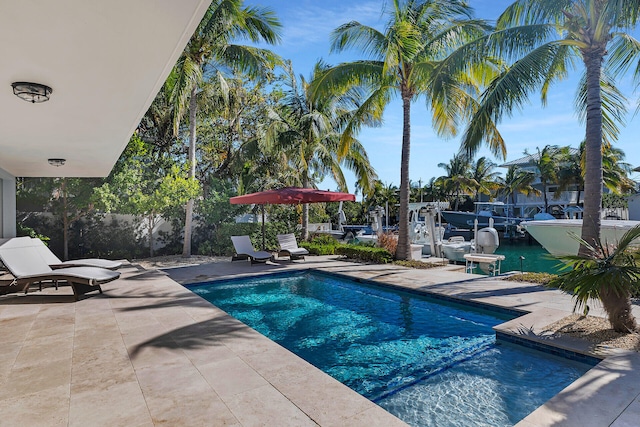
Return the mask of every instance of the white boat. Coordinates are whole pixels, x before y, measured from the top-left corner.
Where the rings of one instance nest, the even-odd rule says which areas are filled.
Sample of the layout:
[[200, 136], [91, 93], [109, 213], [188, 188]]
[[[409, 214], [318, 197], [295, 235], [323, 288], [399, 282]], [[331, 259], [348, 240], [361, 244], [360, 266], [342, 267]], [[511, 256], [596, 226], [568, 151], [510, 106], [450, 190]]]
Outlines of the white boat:
[[454, 262], [465, 262], [464, 255], [469, 254], [472, 252], [474, 246], [472, 241], [465, 241], [463, 236], [454, 236], [445, 241], [440, 243], [441, 248], [442, 256], [447, 259]]
[[[567, 255], [577, 255], [580, 243], [577, 239], [581, 236], [582, 224], [582, 219], [553, 219], [555, 220], [529, 221], [521, 222], [520, 225], [522, 227], [551, 254], [556, 256]], [[603, 244], [616, 244], [625, 233], [632, 228], [640, 224], [640, 221], [620, 220], [601, 220], [601, 232], [600, 236]]]
[[465, 241], [462, 236], [454, 236], [441, 243], [441, 249], [443, 256], [451, 261], [458, 262], [466, 262], [465, 255], [474, 254], [493, 254], [499, 246], [499, 240], [498, 231], [492, 227], [486, 227], [479, 230], [475, 233], [476, 237], [473, 241]]
[[[436, 247], [444, 240], [445, 228], [440, 225], [436, 225], [435, 217], [440, 210], [448, 207], [448, 202], [422, 202], [418, 203], [409, 203], [409, 219], [410, 223], [409, 236], [411, 244], [422, 246], [422, 255], [436, 255]], [[432, 240], [432, 234], [436, 236]]]

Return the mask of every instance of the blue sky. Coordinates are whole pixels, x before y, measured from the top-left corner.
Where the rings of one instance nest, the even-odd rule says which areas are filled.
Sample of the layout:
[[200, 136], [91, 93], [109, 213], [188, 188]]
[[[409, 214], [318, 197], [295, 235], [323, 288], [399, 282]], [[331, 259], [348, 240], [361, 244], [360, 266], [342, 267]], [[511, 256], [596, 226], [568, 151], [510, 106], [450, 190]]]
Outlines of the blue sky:
[[[283, 39], [281, 44], [272, 48], [277, 54], [292, 61], [295, 73], [308, 77], [315, 62], [321, 58], [332, 65], [347, 60], [361, 58], [357, 52], [339, 55], [329, 53], [329, 34], [341, 24], [355, 20], [382, 30], [386, 19], [381, 15], [383, 0], [377, 0], [299, 0], [294, 2], [287, 0], [246, 0], [247, 4], [266, 6], [275, 11], [283, 24]], [[499, 127], [507, 146], [507, 160], [495, 158], [487, 149], [482, 149], [479, 154], [486, 156], [498, 164], [522, 157], [525, 150], [532, 152], [547, 145], [577, 146], [584, 137], [584, 125], [579, 123], [573, 105], [580, 70], [575, 70], [567, 81], [556, 85], [550, 90], [546, 107], [542, 107], [538, 95], [533, 95], [529, 105], [501, 123]], [[422, 98], [412, 105], [410, 179], [415, 182], [421, 179], [423, 183], [434, 177], [444, 175], [444, 170], [438, 164], [448, 162], [458, 150], [460, 138], [444, 139], [437, 136], [432, 128], [430, 115]], [[363, 129], [359, 136], [380, 179], [385, 183], [399, 184], [402, 130], [402, 112], [400, 100], [396, 100], [387, 107], [384, 116], [384, 125], [379, 128]], [[631, 106], [629, 116], [616, 145], [626, 153], [626, 161], [634, 167], [640, 166], [640, 146], [637, 142], [640, 134], [640, 115], [634, 117], [635, 106]], [[470, 0], [471, 6], [475, 9], [476, 17], [493, 20], [510, 4], [511, 0]], [[630, 100], [635, 100], [630, 81], [619, 85]], [[334, 189], [335, 183], [331, 180], [325, 180], [319, 188]], [[352, 174], [346, 172], [350, 191], [354, 191], [354, 179]], [[639, 180], [640, 175], [636, 174], [631, 177]]]

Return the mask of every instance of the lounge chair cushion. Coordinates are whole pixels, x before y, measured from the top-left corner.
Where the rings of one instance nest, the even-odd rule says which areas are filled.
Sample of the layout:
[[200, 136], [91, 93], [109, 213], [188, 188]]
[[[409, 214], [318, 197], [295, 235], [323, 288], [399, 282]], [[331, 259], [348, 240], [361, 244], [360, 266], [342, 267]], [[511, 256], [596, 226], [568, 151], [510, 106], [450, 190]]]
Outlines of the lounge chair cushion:
[[61, 261], [39, 238], [33, 238], [31, 242], [48, 265], [54, 268], [60, 268], [76, 266], [98, 267], [113, 270], [120, 268], [123, 262], [96, 258]]
[[233, 243], [236, 254], [241, 256], [243, 255], [248, 257], [252, 261], [266, 261], [272, 259], [272, 254], [268, 252], [264, 251], [255, 251], [249, 237], [250, 236], [231, 236], [232, 243]]
[[280, 246], [281, 252], [287, 253], [291, 256], [296, 257], [302, 257], [309, 254], [308, 249], [298, 247], [297, 241], [294, 234], [281, 234], [277, 236]]
[[45, 281], [67, 281], [71, 286], [77, 300], [80, 294], [95, 290], [102, 292], [100, 285], [116, 279], [120, 276], [120, 272], [94, 267], [71, 267], [52, 270], [31, 242], [29, 237], [10, 239], [0, 245], [0, 258], [5, 266], [13, 275], [18, 285], [24, 285], [25, 291], [29, 284]]

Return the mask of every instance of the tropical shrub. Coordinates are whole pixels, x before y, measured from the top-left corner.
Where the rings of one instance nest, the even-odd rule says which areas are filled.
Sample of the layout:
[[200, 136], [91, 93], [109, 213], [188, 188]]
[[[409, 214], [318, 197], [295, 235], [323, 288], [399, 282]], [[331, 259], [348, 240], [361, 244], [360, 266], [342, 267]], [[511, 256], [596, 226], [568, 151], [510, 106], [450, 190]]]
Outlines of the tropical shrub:
[[390, 233], [383, 233], [378, 238], [378, 246], [387, 250], [390, 253], [395, 255], [397, 247], [398, 243], [398, 239], [397, 236]]
[[514, 274], [505, 278], [504, 280], [510, 281], [535, 283], [543, 285], [547, 285], [552, 280], [558, 277], [558, 275], [547, 273], [526, 272], [521, 274]]
[[348, 245], [344, 245], [336, 248], [336, 254], [345, 256], [350, 259], [367, 262], [371, 262], [381, 264], [389, 263], [393, 261], [393, 255], [384, 248]]
[[416, 269], [429, 269], [442, 266], [441, 264], [435, 263], [430, 263], [424, 262], [417, 260], [397, 260], [392, 262], [393, 264]]
[[336, 248], [341, 245], [337, 240], [330, 236], [325, 234], [317, 234], [312, 237], [310, 241], [299, 241], [299, 246], [304, 248], [308, 250], [310, 254], [315, 255], [332, 255], [336, 254]]

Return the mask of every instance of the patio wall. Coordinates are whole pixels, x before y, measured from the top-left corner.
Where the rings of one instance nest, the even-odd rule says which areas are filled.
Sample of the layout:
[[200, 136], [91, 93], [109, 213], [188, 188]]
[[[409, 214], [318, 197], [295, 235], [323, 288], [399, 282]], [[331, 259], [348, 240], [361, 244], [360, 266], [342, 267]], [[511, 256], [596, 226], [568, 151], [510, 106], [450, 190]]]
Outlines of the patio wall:
[[16, 198], [15, 177], [4, 170], [0, 168], [0, 237], [5, 238], [16, 237]]

